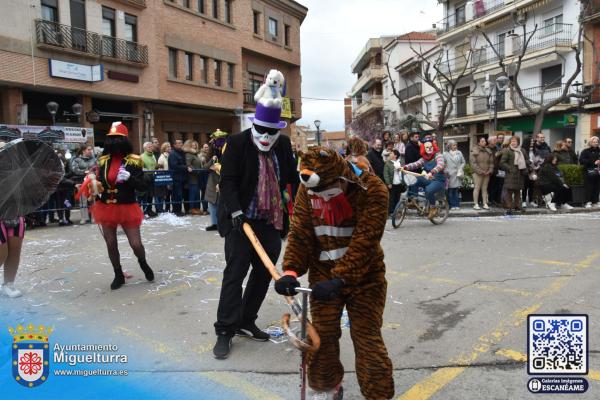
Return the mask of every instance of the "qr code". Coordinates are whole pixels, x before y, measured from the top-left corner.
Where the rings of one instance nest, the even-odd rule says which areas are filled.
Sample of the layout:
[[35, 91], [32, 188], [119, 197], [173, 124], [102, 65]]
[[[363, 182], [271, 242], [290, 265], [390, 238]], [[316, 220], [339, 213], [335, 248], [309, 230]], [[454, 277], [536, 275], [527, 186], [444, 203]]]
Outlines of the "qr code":
[[566, 374], [588, 374], [588, 348], [587, 325], [588, 315], [528, 315], [528, 373], [533, 375], [538, 374]]

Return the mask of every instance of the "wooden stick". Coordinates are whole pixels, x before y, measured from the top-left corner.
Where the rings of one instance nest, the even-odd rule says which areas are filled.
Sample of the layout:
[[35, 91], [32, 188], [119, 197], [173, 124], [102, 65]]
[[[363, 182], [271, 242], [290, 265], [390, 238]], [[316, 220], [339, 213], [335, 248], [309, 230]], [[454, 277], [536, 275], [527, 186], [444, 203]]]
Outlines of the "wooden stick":
[[410, 175], [418, 177], [424, 177], [426, 176], [422, 173], [417, 173], [404, 169], [400, 169], [400, 171], [408, 175]]
[[[279, 280], [281, 276], [267, 254], [250, 225], [247, 223], [243, 223], [243, 229], [249, 240], [265, 266], [275, 280]], [[307, 333], [310, 343], [303, 342], [296, 338], [295, 341], [292, 337], [292, 343], [301, 350], [313, 352], [317, 350], [320, 346], [320, 338], [316, 330], [307, 318]], [[302, 319], [302, 309], [296, 298], [289, 296], [284, 297], [297, 318], [301, 321]], [[288, 326], [289, 322], [289, 314], [286, 314], [288, 317], [284, 316], [284, 325]]]

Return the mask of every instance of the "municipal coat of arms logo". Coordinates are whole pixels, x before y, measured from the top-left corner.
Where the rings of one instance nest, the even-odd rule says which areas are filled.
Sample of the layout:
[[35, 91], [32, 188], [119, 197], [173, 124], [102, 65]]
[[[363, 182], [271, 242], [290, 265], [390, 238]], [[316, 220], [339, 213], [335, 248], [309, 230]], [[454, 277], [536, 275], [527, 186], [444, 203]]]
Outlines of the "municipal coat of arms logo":
[[26, 387], [32, 388], [40, 385], [46, 381], [49, 375], [49, 361], [50, 363], [48, 338], [53, 331], [51, 327], [46, 328], [44, 325], [35, 326], [31, 324], [25, 327], [19, 324], [16, 329], [9, 327], [9, 332], [13, 336], [12, 351], [12, 374], [16, 382]]

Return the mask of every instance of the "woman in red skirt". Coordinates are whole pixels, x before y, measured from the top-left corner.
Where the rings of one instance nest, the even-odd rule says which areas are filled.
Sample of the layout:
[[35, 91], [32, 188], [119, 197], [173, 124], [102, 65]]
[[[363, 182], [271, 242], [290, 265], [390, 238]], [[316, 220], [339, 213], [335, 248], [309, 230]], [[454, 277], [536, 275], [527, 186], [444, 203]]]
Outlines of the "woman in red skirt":
[[[133, 149], [128, 137], [128, 131], [126, 126], [120, 122], [114, 122], [105, 140], [103, 154], [99, 159], [99, 171], [97, 180], [102, 186], [102, 190], [95, 203], [91, 208], [94, 220], [101, 226], [101, 230], [108, 249], [108, 254], [116, 276], [111, 284], [111, 290], [117, 289], [125, 283], [125, 279], [120, 262], [117, 237], [117, 226], [121, 226], [127, 237], [131, 247], [147, 280], [154, 281], [154, 274], [146, 260], [145, 250], [141, 240], [140, 228], [144, 215], [136, 200], [135, 191], [145, 191], [147, 187], [142, 168], [142, 161], [140, 156], [132, 154]], [[85, 183], [81, 187], [89, 187]]]

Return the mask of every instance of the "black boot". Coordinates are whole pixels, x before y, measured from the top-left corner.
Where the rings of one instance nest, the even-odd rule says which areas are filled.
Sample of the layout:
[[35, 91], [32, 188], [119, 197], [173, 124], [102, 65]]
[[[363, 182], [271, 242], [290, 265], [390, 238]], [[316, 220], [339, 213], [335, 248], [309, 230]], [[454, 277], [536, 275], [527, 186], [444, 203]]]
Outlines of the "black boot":
[[115, 277], [112, 283], [111, 284], [111, 290], [115, 290], [120, 288], [125, 282], [125, 278], [120, 265], [118, 267], [114, 267]]
[[154, 274], [152, 270], [145, 260], [139, 260], [139, 263], [141, 268], [145, 275], [145, 278], [150, 282], [154, 281]]

